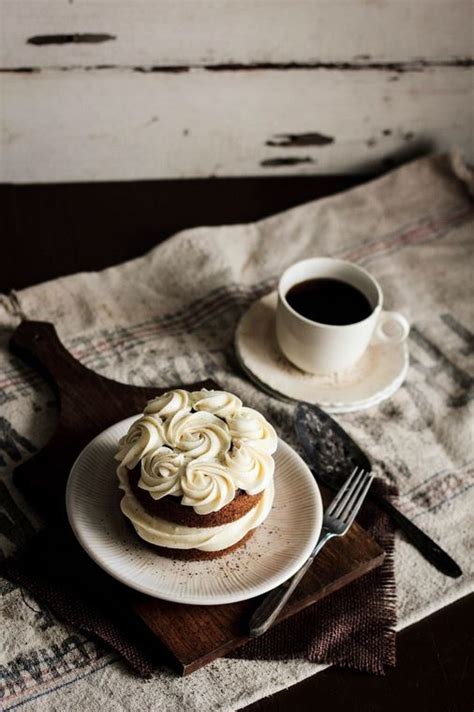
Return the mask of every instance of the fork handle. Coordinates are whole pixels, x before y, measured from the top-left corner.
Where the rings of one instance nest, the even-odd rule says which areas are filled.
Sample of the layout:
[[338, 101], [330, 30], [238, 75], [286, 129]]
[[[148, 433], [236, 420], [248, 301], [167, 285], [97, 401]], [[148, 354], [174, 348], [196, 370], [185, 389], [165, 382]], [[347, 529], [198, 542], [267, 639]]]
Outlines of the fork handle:
[[264, 599], [252, 615], [249, 625], [249, 633], [250, 637], [257, 637], [266, 632], [276, 619], [288, 600], [311, 565], [315, 557], [327, 542], [334, 535], [326, 530], [323, 530], [317, 543], [310, 556], [303, 566], [289, 579], [271, 591]]

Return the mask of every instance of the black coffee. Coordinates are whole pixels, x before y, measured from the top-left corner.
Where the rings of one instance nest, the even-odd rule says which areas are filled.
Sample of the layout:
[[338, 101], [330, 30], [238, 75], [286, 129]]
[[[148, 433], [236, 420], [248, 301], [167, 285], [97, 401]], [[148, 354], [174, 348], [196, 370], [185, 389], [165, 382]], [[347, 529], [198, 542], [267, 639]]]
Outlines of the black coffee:
[[329, 278], [314, 278], [299, 283], [290, 288], [286, 295], [286, 299], [289, 305], [301, 315], [315, 322], [332, 325], [343, 325], [352, 324], [364, 320], [372, 313], [372, 308], [366, 296], [355, 287], [341, 280]]

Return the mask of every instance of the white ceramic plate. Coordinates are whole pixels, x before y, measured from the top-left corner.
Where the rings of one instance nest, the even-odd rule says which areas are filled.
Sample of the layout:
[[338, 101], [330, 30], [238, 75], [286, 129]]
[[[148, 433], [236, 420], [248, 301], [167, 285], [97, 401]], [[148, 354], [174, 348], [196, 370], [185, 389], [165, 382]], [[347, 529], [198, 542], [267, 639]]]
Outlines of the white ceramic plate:
[[288, 361], [278, 347], [274, 328], [277, 293], [272, 292], [254, 303], [243, 316], [236, 331], [235, 342], [236, 355], [244, 371], [261, 389], [275, 396], [290, 400], [309, 402], [318, 405], [331, 413], [353, 412], [371, 407], [392, 396], [402, 384], [407, 374], [409, 359], [406, 342], [398, 345], [387, 344], [370, 346], [357, 364], [343, 373], [320, 376], [303, 372]]
[[81, 453], [72, 468], [66, 489], [66, 504], [69, 521], [78, 540], [94, 561], [112, 576], [131, 587], [152, 596], [181, 603], [206, 605], [230, 603], [254, 597], [272, 589], [293, 575], [307, 559], [319, 536], [322, 524], [323, 510], [319, 490], [309, 469], [296, 452], [280, 439], [275, 457], [275, 500], [268, 518], [243, 547], [220, 559], [192, 562], [173, 560], [158, 555], [140, 540], [119, 509], [121, 494], [115, 472], [117, 463], [113, 458], [119, 439], [138, 416], [134, 416], [112, 426], [95, 438]]

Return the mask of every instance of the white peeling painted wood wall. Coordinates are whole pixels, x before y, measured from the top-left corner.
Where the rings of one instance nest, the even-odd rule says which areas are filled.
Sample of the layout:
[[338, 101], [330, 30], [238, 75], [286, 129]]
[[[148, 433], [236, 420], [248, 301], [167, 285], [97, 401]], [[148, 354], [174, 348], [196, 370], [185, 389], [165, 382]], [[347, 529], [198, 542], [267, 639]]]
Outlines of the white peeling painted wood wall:
[[442, 150], [458, 144], [470, 161], [474, 160], [473, 115], [473, 4], [464, 0], [146, 0], [0, 0], [1, 27], [1, 180], [5, 182], [48, 182], [240, 175], [261, 175], [376, 171], [394, 161], [429, 150]]

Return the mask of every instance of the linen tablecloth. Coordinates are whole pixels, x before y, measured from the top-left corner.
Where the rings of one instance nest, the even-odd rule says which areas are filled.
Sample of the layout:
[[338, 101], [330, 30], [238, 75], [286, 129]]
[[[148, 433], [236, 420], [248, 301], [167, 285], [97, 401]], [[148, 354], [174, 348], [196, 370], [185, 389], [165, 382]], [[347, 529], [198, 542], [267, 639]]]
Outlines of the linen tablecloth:
[[[42, 524], [11, 483], [12, 468], [44, 445], [55, 426], [56, 411], [55, 397], [41, 376], [10, 355], [7, 344], [12, 331], [23, 317], [54, 322], [65, 345], [88, 367], [123, 382], [160, 385], [200, 380], [210, 376], [274, 418], [281, 436], [291, 427], [292, 405], [272, 407], [272, 402], [239, 374], [233, 356], [233, 335], [238, 318], [256, 297], [274, 286], [278, 276], [290, 263], [309, 256], [330, 255], [355, 261], [371, 270], [383, 286], [387, 307], [402, 311], [413, 323], [409, 343], [411, 363], [406, 383], [390, 400], [364, 412], [337, 417], [339, 421], [373, 458], [385, 462], [385, 475], [398, 484], [401, 509], [439, 542], [460, 563], [465, 575], [456, 581], [438, 573], [399, 535], [396, 544], [399, 627], [408, 625], [472, 591], [474, 459], [472, 449], [472, 267], [474, 215], [471, 174], [456, 155], [424, 158], [356, 189], [307, 204], [253, 224], [191, 229], [178, 234], [143, 257], [99, 273], [74, 275], [0, 297], [0, 551], [4, 557], [28, 540]], [[0, 591], [6, 643], [2, 651], [3, 705], [7, 709], [20, 705], [29, 710], [75, 709], [86, 703], [89, 710], [233, 710], [314, 674], [322, 667], [301, 660], [273, 661], [219, 660], [187, 678], [178, 678], [163, 668], [149, 683], [133, 677], [115, 657], [87, 638], [59, 623], [27, 593], [5, 580], [0, 580]]]

